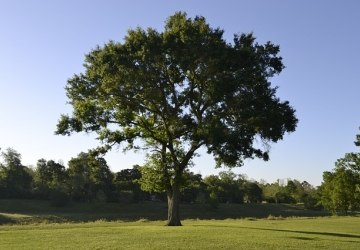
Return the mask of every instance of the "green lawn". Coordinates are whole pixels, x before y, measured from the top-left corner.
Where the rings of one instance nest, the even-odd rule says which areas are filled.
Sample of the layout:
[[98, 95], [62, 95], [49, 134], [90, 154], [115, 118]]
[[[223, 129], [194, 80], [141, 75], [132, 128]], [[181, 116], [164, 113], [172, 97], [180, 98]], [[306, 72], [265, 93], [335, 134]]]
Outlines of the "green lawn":
[[323, 217], [321, 218], [292, 218], [271, 220], [269, 219], [185, 220], [182, 227], [164, 227], [164, 221], [113, 222], [99, 221], [95, 222], [79, 223], [44, 224], [16, 225], [6, 225], [0, 226], [0, 249], [319, 249], [359, 249], [360, 243], [360, 217]]
[[298, 206], [277, 204], [221, 204], [217, 210], [201, 204], [182, 204], [181, 212], [184, 227], [164, 227], [167, 209], [165, 203], [157, 202], [146, 202], [135, 204], [107, 203], [72, 203], [68, 206], [61, 208], [51, 207], [49, 202], [45, 201], [23, 200], [8, 200], [2, 199], [0, 203], [0, 249], [152, 249], [302, 249], [360, 249], [360, 216], [344, 217], [329, 217], [326, 212], [305, 210]]

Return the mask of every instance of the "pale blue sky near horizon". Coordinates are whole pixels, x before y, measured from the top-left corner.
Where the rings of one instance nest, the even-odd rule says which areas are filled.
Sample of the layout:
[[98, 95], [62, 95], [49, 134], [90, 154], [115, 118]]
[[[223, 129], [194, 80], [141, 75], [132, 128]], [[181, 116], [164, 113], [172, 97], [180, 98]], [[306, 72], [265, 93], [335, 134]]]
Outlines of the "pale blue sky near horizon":
[[[67, 79], [83, 70], [84, 55], [97, 45], [102, 45], [110, 40], [122, 41], [128, 29], [139, 26], [143, 28], [152, 27], [162, 32], [167, 17], [178, 11], [186, 11], [191, 18], [198, 14], [204, 16], [212, 27], [219, 27], [225, 30], [225, 39], [231, 43], [234, 33], [253, 32], [260, 44], [269, 41], [280, 45], [280, 53], [286, 67], [282, 73], [272, 79], [274, 85], [279, 86], [278, 95], [283, 100], [288, 100], [296, 110], [299, 123], [296, 132], [285, 136], [283, 141], [272, 145], [269, 162], [248, 159], [243, 167], [234, 169], [236, 173], [246, 174], [250, 178], [271, 182], [281, 179], [289, 178], [307, 181], [314, 185], [321, 184], [323, 172], [333, 169], [335, 161], [346, 153], [359, 150], [354, 146], [355, 135], [359, 133], [360, 119], [359, 113], [360, 101], [359, 67], [360, 63], [360, 1], [341, 0], [295, 1], [278, 0], [220, 1], [168, 1], [164, 0], [154, 1], [137, 0], [129, 1], [117, 1], [65, 0], [59, 1], [37, 0], [30, 1], [10, 0], [0, 0], [0, 148], [11, 147], [21, 153], [23, 165], [35, 165], [39, 158], [67, 161], [81, 152], [97, 146], [97, 142], [92, 135], [77, 134], [67, 137], [53, 135], [61, 113], [71, 113], [71, 107], [67, 102], [64, 89]], [[105, 157], [113, 172], [144, 162], [144, 154], [125, 153], [115, 149]], [[205, 176], [225, 169], [215, 169], [213, 159], [202, 150], [192, 170]]]

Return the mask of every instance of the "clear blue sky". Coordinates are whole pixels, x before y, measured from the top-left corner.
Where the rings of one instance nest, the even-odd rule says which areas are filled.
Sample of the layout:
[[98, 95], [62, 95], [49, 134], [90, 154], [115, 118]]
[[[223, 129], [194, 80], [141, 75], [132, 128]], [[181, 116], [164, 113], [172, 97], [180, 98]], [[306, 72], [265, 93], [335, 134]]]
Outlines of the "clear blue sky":
[[[222, 27], [225, 31], [226, 38], [230, 43], [235, 32], [253, 32], [260, 43], [271, 41], [280, 45], [286, 68], [281, 75], [273, 79], [273, 84], [279, 86], [278, 94], [284, 100], [289, 100], [298, 112], [299, 124], [296, 132], [286, 136], [282, 142], [272, 145], [271, 160], [265, 163], [259, 160], [247, 161], [245, 166], [234, 170], [257, 180], [264, 179], [271, 182], [279, 178], [295, 178], [319, 185], [322, 179], [322, 172], [333, 168], [335, 161], [347, 152], [356, 151], [353, 141], [360, 125], [360, 86], [359, 82], [360, 64], [360, 1], [340, 0], [336, 1], [318, 0], [288, 1], [284, 0], [242, 1], [195, 1], [185, 0], [177, 1], [161, 0], [157, 1], [63, 0], [59, 1], [37, 0], [28, 1], [12, 0], [0, 0], [0, 145], [2, 149], [12, 147], [22, 154], [23, 164], [34, 165], [41, 158], [67, 161], [79, 153], [97, 145], [92, 135], [81, 134], [65, 137], [54, 135], [57, 121], [61, 113], [71, 113], [71, 106], [67, 105], [64, 87], [68, 78], [82, 71], [84, 55], [98, 44], [103, 44], [110, 40], [121, 41], [129, 28], [142, 27], [153, 27], [161, 31], [167, 17], [177, 11], [186, 11], [189, 16], [203, 15], [213, 27]], [[119, 149], [110, 153], [106, 158], [112, 170], [116, 171], [143, 162], [143, 154], [123, 153]], [[206, 175], [217, 172], [211, 157], [203, 153], [195, 162], [194, 172]]]

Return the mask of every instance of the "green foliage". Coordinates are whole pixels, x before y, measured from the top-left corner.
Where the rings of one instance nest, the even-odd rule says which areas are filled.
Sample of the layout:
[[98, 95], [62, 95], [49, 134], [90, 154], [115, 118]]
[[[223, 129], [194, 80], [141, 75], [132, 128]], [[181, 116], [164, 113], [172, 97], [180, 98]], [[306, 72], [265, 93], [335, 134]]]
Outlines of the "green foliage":
[[280, 202], [277, 199], [277, 194], [283, 189], [279, 184], [279, 182], [275, 182], [270, 184], [268, 183], [266, 183], [261, 185], [263, 192], [264, 200], [267, 202], [272, 203], [276, 203]]
[[319, 188], [316, 189], [314, 188], [307, 192], [303, 200], [304, 204], [304, 206], [306, 209], [317, 210], [323, 210], [324, 207], [323, 206], [321, 202], [321, 189]]
[[[232, 166], [241, 165], [244, 158], [256, 156], [266, 160], [268, 156], [267, 152], [253, 146], [254, 137], [259, 137], [263, 140], [276, 142], [281, 139], [284, 133], [294, 131], [297, 121], [294, 115], [294, 111], [287, 102], [282, 102], [275, 96], [276, 88], [271, 87], [268, 80], [283, 69], [281, 57], [277, 56], [280, 48], [268, 42], [264, 45], [257, 44], [252, 34], [235, 35], [233, 44], [228, 43], [222, 38], [223, 30], [211, 28], [203, 17], [188, 19], [184, 13], [176, 13], [167, 20], [164, 32], [160, 33], [150, 28], [146, 30], [139, 28], [129, 31], [123, 43], [109, 42], [102, 47], [98, 47], [87, 55], [85, 61], [85, 74], [76, 75], [68, 81], [66, 88], [68, 98], [74, 109], [72, 117], [63, 115], [58, 123], [57, 134], [65, 134], [82, 131], [98, 133], [100, 139], [108, 148], [117, 143], [127, 142], [131, 149], [135, 139], [140, 138], [149, 146], [164, 145], [181, 167], [185, 167], [196, 149], [204, 144], [214, 155], [218, 163]], [[184, 145], [190, 145], [183, 157], [176, 157], [178, 147], [184, 149]]]
[[[253, 143], [258, 138], [266, 144], [281, 140], [286, 132], [294, 132], [297, 122], [294, 110], [287, 101], [281, 101], [276, 95], [276, 87], [271, 87], [270, 78], [281, 72], [284, 67], [279, 52], [279, 47], [269, 42], [263, 45], [258, 44], [252, 34], [235, 35], [233, 44], [225, 41], [223, 37], [224, 30], [211, 28], [204, 17], [187, 18], [186, 13], [178, 12], [167, 19], [163, 33], [150, 28], [129, 30], [123, 42], [109, 42], [103, 46], [99, 46], [86, 55], [84, 73], [74, 75], [66, 84], [66, 93], [73, 108], [72, 116], [62, 115], [58, 123], [56, 134], [69, 135], [73, 132], [95, 132], [103, 145], [99, 150], [102, 154], [117, 144], [122, 144], [127, 149], [147, 148], [152, 153], [162, 155], [142, 172], [148, 176], [143, 181], [155, 181], [154, 186], [156, 190], [167, 189], [167, 192], [179, 192], [183, 174], [198, 149], [203, 146], [213, 155], [218, 166], [225, 165], [230, 167], [241, 166], [244, 159], [256, 157], [269, 160], [268, 147], [259, 147]], [[142, 185], [146, 190], [150, 190], [149, 182]], [[159, 161], [160, 166], [155, 165], [155, 161]]]
[[360, 202], [360, 194], [358, 189], [357, 191], [357, 187], [360, 183], [359, 174], [352, 171], [343, 167], [336, 167], [334, 172], [324, 172], [323, 177], [323, 181], [321, 191], [322, 191], [321, 196], [322, 194], [321, 201], [325, 208], [335, 213], [339, 212], [342, 213], [347, 213], [348, 211], [352, 211], [359, 208]]
[[187, 171], [183, 174], [184, 179], [184, 183], [182, 188], [181, 191], [181, 201], [183, 202], [192, 203], [196, 202], [203, 203], [206, 190], [206, 186], [200, 174], [194, 174], [193, 172]]
[[[321, 186], [321, 201], [324, 207], [334, 213], [347, 213], [348, 211], [352, 211], [360, 207], [360, 153], [347, 153], [344, 158], [339, 158], [335, 164], [335, 168], [333, 172], [327, 172], [329, 171], [323, 173], [323, 182]], [[356, 135], [357, 140], [355, 143], [356, 146], [360, 146], [360, 135]]]
[[261, 188], [257, 183], [253, 182], [246, 182], [244, 185], [244, 198], [245, 202], [250, 203], [255, 203], [262, 202], [263, 196], [263, 192]]
[[36, 168], [34, 174], [34, 189], [35, 193], [37, 193], [39, 197], [47, 198], [54, 197], [53, 193], [61, 192], [65, 193], [67, 189], [67, 184], [68, 176], [64, 166], [62, 164], [54, 162], [53, 160], [46, 161], [45, 159], [39, 159], [37, 163]]
[[216, 207], [216, 206], [219, 201], [219, 197], [222, 191], [221, 183], [219, 177], [215, 175], [211, 175], [204, 178], [204, 182], [206, 186], [209, 195], [208, 200], [208, 201], [212, 207]]
[[[73, 158], [69, 163], [71, 167], [66, 170], [64, 166], [51, 160], [39, 159], [34, 170], [27, 168], [17, 168], [21, 171], [24, 170], [33, 179], [25, 196], [29, 198], [50, 200], [51, 204], [57, 207], [66, 206], [70, 199], [85, 201], [107, 201], [124, 203], [150, 200], [154, 194], [156, 199], [163, 201], [166, 199], [166, 184], [159, 174], [154, 172], [161, 165], [160, 154], [148, 158], [148, 162], [143, 167], [136, 165], [131, 169], [124, 169], [114, 174], [108, 168], [104, 159], [91, 153], [82, 153], [77, 157]], [[181, 176], [180, 200], [185, 203], [192, 203], [207, 204], [214, 208], [218, 208], [220, 203], [258, 203], [264, 199], [271, 202], [288, 203], [293, 202], [304, 203], [305, 208], [314, 209], [320, 209], [319, 202], [319, 192], [308, 183], [295, 180], [288, 180], [288, 185], [282, 186], [278, 182], [271, 184], [259, 183], [248, 181], [243, 175], [237, 175], [230, 171], [222, 172], [217, 175], [208, 176], [203, 180], [201, 175], [185, 170]], [[24, 195], [7, 189], [6, 169], [5, 165], [1, 163], [0, 180], [0, 193], [2, 197], [13, 198], [25, 197]], [[12, 157], [6, 158], [8, 163], [19, 163], [20, 154], [13, 150]], [[15, 175], [16, 182], [20, 182], [22, 175]], [[148, 191], [141, 190], [141, 185], [148, 185]], [[175, 176], [168, 179], [170, 187]], [[169, 159], [171, 154], [166, 154]], [[174, 172], [168, 171], [169, 175]]]
[[305, 181], [301, 182], [295, 179], [291, 180], [292, 179], [287, 179], [287, 185], [282, 184], [280, 180], [276, 182], [270, 184], [268, 183], [264, 183], [260, 185], [263, 191], [263, 196], [264, 200], [270, 203], [300, 203], [304, 204], [306, 208], [313, 209], [319, 209], [318, 203], [320, 199], [317, 193], [317, 189]]
[[[169, 165], [165, 165], [162, 160], [162, 156], [159, 154], [153, 154], [149, 156], [147, 161], [145, 165], [139, 168], [141, 175], [140, 182], [142, 190], [150, 192], [155, 192], [160, 193], [165, 192], [169, 189], [171, 189], [171, 186], [175, 177], [175, 173], [173, 169], [171, 169]], [[169, 154], [167, 154], [167, 158], [169, 159]]]
[[21, 155], [13, 149], [9, 148], [6, 151], [1, 153], [4, 162], [1, 164], [0, 162], [0, 198], [12, 197], [15, 198], [22, 198], [31, 196], [31, 187], [32, 179], [31, 170], [21, 164]]
[[114, 178], [114, 182], [119, 189], [124, 190], [132, 190], [137, 188], [138, 186], [137, 179], [138, 181], [141, 177], [140, 166], [136, 165], [131, 169], [123, 169], [115, 174]]
[[90, 201], [96, 199], [98, 192], [103, 192], [110, 197], [113, 188], [112, 184], [113, 176], [104, 158], [98, 157], [92, 154], [88, 153], [81, 153], [76, 157], [71, 159], [68, 164], [69, 186], [70, 190], [69, 191], [71, 196], [75, 199]]
[[237, 176], [237, 175], [230, 171], [221, 171], [218, 176], [214, 175], [211, 175], [204, 178], [204, 182], [206, 185], [207, 190], [209, 194], [209, 201], [211, 204], [215, 201], [222, 203], [244, 203], [244, 190], [243, 186], [245, 181], [241, 175]]
[[124, 169], [114, 174], [114, 184], [116, 188], [117, 192], [119, 192], [120, 198], [122, 200], [126, 199], [133, 202], [138, 202], [144, 200], [148, 198], [148, 193], [141, 190], [140, 184], [140, 180], [142, 176], [141, 172], [140, 171], [140, 166], [136, 165], [131, 169]]

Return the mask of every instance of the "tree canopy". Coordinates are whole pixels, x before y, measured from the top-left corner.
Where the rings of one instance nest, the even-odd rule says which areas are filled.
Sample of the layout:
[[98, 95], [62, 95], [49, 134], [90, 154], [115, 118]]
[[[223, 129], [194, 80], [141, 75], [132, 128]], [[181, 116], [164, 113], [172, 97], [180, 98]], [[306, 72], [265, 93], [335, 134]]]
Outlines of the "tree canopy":
[[107, 164], [105, 159], [101, 157], [97, 157], [91, 154], [87, 153], [80, 153], [78, 156], [71, 159], [68, 164], [69, 166], [68, 171], [69, 177], [71, 184], [72, 189], [71, 191], [72, 195], [78, 198], [85, 197], [86, 200], [90, 201], [96, 198], [100, 190], [105, 196], [109, 197], [112, 190], [112, 183], [113, 175], [110, 170]]
[[[188, 18], [186, 14], [180, 12], [168, 17], [163, 33], [151, 28], [129, 30], [123, 42], [111, 41], [92, 50], [85, 58], [85, 71], [70, 78], [66, 86], [66, 93], [73, 108], [72, 116], [62, 115], [58, 123], [56, 134], [69, 135], [73, 132], [95, 132], [102, 144], [98, 151], [104, 153], [115, 145], [121, 144], [127, 149], [149, 149], [151, 165], [155, 167], [168, 193], [169, 207], [169, 225], [180, 225], [178, 209], [179, 192], [183, 175], [199, 147], [205, 147], [214, 157], [218, 166], [241, 167], [244, 159], [256, 157], [269, 160], [267, 143], [280, 141], [286, 132], [294, 132], [297, 122], [294, 110], [287, 101], [281, 101], [276, 95], [276, 87], [271, 86], [270, 78], [282, 71], [284, 67], [279, 52], [279, 47], [269, 42], [263, 45], [256, 43], [253, 34], [236, 34], [232, 44], [223, 39], [224, 30], [217, 28], [212, 28], [203, 17]], [[264, 143], [253, 143], [257, 140]]]
[[[353, 152], [351, 153], [346, 153], [344, 157], [337, 160], [335, 167], [333, 172], [327, 171], [323, 173], [323, 182], [321, 186], [321, 199], [323, 204], [325, 208], [335, 213], [341, 212], [342, 213], [346, 213], [349, 211], [353, 211], [360, 207], [360, 152]], [[360, 134], [356, 136], [355, 146], [360, 147]]]
[[11, 148], [7, 148], [3, 153], [2, 151], [0, 155], [4, 161], [3, 165], [0, 161], [0, 197], [9, 197], [22, 198], [26, 197], [29, 193], [31, 185], [32, 178], [29, 172], [30, 172], [28, 168], [21, 164], [21, 156], [18, 152]]

